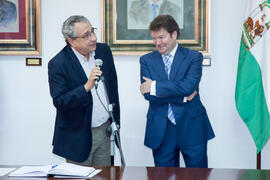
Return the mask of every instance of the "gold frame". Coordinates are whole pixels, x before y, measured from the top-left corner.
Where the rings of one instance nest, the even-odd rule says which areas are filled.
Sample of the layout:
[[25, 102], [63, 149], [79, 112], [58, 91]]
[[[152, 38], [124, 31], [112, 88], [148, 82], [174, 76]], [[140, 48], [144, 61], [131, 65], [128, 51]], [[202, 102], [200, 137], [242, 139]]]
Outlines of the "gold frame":
[[[0, 54], [3, 55], [41, 55], [41, 25], [40, 20], [41, 22], [40, 11], [40, 0], [25, 0], [25, 38], [21, 39], [0, 39]], [[32, 24], [29, 23], [32, 22]], [[4, 34], [3, 31], [2, 34]]]
[[[102, 35], [101, 40], [106, 43], [110, 46], [114, 55], [141, 55], [151, 51], [155, 49], [151, 39], [145, 40], [140, 39], [136, 40], [121, 40], [117, 39], [117, 3], [124, 0], [102, 0], [101, 5], [102, 31]], [[182, 46], [191, 48], [192, 49], [197, 50], [201, 52], [206, 56], [210, 56], [209, 34], [209, 30], [210, 30], [209, 26], [210, 0], [194, 0], [194, 39], [185, 39], [181, 38], [181, 32], [180, 34], [180, 38], [179, 42]], [[138, 49], [138, 46], [143, 47]]]

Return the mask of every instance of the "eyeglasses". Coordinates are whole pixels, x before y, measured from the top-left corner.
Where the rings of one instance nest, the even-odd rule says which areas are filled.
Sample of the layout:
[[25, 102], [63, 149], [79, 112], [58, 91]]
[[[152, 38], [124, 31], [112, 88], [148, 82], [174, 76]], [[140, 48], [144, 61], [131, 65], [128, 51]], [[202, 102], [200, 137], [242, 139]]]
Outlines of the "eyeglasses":
[[80, 38], [85, 39], [85, 40], [89, 38], [93, 35], [95, 35], [95, 31], [98, 29], [93, 27], [92, 26], [91, 31], [89, 31], [85, 32], [82, 36], [78, 36], [73, 39]]

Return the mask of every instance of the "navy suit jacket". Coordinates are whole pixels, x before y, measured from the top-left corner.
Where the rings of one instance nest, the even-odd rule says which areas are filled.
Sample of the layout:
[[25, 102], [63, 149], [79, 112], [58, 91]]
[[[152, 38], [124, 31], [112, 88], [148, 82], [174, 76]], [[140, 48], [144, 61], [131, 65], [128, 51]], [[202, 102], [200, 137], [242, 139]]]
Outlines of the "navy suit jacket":
[[[48, 65], [48, 69], [50, 92], [53, 99], [53, 103], [57, 110], [56, 117], [53, 141], [53, 153], [73, 161], [82, 162], [88, 158], [92, 146], [91, 123], [93, 102], [91, 92], [92, 91], [86, 92], [84, 86], [88, 79], [78, 59], [68, 44], [54, 57], [51, 60]], [[95, 54], [95, 59], [103, 59], [103, 64], [101, 68], [104, 77], [110, 103], [115, 104], [113, 114], [117, 124], [120, 124], [120, 113], [118, 93], [117, 77], [112, 54], [110, 48], [105, 44], [101, 43], [97, 43]]]
[[201, 144], [214, 137], [214, 133], [211, 126], [205, 109], [200, 100], [199, 92], [192, 100], [185, 103], [183, 102], [183, 98], [190, 95], [196, 90], [198, 91], [199, 84], [202, 73], [202, 62], [203, 58], [202, 54], [196, 51], [184, 48], [179, 45], [176, 51], [170, 73], [169, 80], [161, 54], [157, 51], [154, 51], [141, 57], [140, 59], [141, 71], [141, 82], [145, 82], [142, 78], [143, 76], [156, 81], [156, 96], [153, 96], [148, 93], [144, 95], [145, 99], [149, 101], [149, 107], [147, 115], [147, 120], [145, 136], [145, 145], [153, 149], [157, 149], [160, 145], [164, 136], [166, 130], [167, 122], [168, 104], [170, 103], [176, 121], [177, 135], [176, 139], [179, 146], [186, 147]]

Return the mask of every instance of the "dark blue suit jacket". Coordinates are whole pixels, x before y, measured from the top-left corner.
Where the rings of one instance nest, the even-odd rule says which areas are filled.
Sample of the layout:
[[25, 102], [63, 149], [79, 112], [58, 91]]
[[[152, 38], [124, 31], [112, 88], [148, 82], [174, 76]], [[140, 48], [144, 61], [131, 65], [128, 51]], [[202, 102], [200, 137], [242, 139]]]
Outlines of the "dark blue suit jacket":
[[[93, 102], [92, 98], [91, 91], [87, 93], [84, 88], [84, 85], [88, 79], [79, 61], [69, 45], [67, 45], [48, 63], [48, 68], [50, 92], [53, 99], [53, 103], [57, 110], [56, 115], [55, 127], [53, 141], [53, 153], [73, 161], [82, 162], [88, 158], [92, 145], [91, 122]], [[97, 43], [95, 54], [95, 59], [103, 59], [103, 64], [101, 68], [105, 80], [105, 84], [107, 89], [110, 102], [115, 104], [113, 114], [114, 112], [114, 117], [117, 123], [120, 124], [120, 113], [118, 93], [117, 77], [112, 54], [110, 48], [105, 44]]]
[[202, 73], [202, 62], [203, 58], [202, 54], [196, 51], [184, 48], [179, 45], [175, 55], [171, 69], [169, 81], [161, 55], [158, 51], [154, 51], [141, 57], [140, 59], [141, 71], [141, 82], [145, 82], [142, 78], [143, 76], [156, 81], [156, 96], [152, 96], [148, 93], [144, 95], [145, 99], [149, 101], [149, 107], [147, 115], [147, 120], [145, 136], [145, 145], [153, 149], [157, 149], [160, 145], [165, 133], [167, 122], [168, 105], [170, 102], [176, 121], [177, 135], [176, 139], [179, 146], [186, 147], [201, 144], [214, 137], [214, 133], [210, 124], [205, 108], [201, 103], [199, 93], [195, 96], [193, 100], [183, 104], [183, 98], [190, 95], [196, 90], [198, 91], [199, 84]]

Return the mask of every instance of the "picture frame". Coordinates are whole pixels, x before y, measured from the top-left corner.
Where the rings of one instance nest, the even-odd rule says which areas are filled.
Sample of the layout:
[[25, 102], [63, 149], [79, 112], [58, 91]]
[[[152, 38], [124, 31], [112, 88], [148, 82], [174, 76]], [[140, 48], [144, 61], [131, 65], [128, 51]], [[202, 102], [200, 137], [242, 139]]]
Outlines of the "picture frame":
[[[102, 26], [102, 36], [101, 40], [109, 45], [114, 55], [142, 55], [155, 49], [153, 42], [148, 29], [151, 20], [143, 26], [135, 29], [138, 25], [138, 21], [134, 23], [129, 19], [132, 19], [131, 12], [129, 9], [132, 5], [141, 1], [139, 5], [150, 1], [148, 0], [102, 0], [101, 8]], [[209, 17], [209, 13], [210, 0], [162, 0], [178, 5], [179, 9], [182, 13], [179, 18], [176, 18], [171, 14], [178, 23], [180, 28], [180, 34], [179, 43], [183, 46], [202, 52], [204, 56], [210, 57]], [[144, 16], [147, 15], [139, 9], [136, 10]], [[136, 17], [141, 16], [138, 13]], [[181, 25], [181, 19], [183, 23]]]
[[8, 12], [6, 12], [6, 19], [4, 22], [5, 16], [0, 23], [0, 55], [41, 55], [41, 38], [40, 5], [40, 0], [7, 0], [4, 9], [9, 9], [9, 13], [11, 8], [15, 9], [13, 17], [13, 22], [10, 15], [7, 15]]

